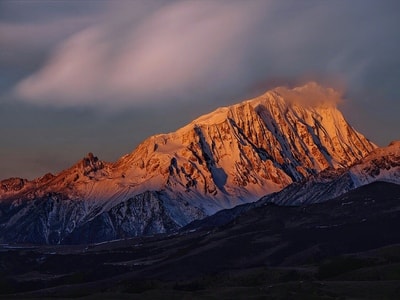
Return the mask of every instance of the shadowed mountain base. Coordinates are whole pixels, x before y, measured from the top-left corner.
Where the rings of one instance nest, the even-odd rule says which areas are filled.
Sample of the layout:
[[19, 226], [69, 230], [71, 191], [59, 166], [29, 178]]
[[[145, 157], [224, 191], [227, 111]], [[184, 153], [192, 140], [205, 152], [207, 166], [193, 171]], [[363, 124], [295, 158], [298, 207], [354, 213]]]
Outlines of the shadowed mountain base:
[[268, 298], [273, 299], [336, 299], [341, 297], [355, 299], [399, 299], [400, 293], [400, 185], [378, 182], [357, 189], [329, 202], [301, 207], [282, 207], [270, 204], [247, 211], [227, 224], [207, 230], [188, 231], [173, 235], [161, 235], [143, 238], [137, 238], [84, 246], [46, 246], [38, 247], [2, 245], [0, 255], [0, 266], [1, 270], [0, 289], [5, 298], [44, 297], [74, 297], [83, 296], [87, 299], [127, 298], [132, 299], [180, 299], [188, 297], [195, 299]]

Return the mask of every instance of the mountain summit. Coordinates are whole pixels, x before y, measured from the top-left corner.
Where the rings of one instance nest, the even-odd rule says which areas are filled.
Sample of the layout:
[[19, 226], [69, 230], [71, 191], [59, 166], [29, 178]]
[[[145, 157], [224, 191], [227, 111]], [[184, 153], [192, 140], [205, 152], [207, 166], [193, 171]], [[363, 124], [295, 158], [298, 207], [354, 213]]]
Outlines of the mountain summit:
[[[341, 97], [332, 89], [322, 87], [315, 83], [309, 83], [293, 89], [282, 87], [276, 88], [258, 97], [232, 106], [220, 108], [197, 119], [173, 133], [152, 136], [139, 145], [133, 152], [122, 157], [115, 163], [101, 162], [92, 153], [69, 169], [55, 176], [49, 175], [31, 182], [16, 178], [0, 182], [0, 193], [2, 222], [6, 227], [15, 225], [24, 228], [34, 224], [39, 227], [34, 232], [9, 239], [53, 243], [59, 243], [69, 239], [73, 241], [87, 240], [94, 227], [99, 236], [93, 240], [109, 239], [126, 236], [164, 232], [180, 227], [193, 220], [212, 214], [221, 209], [230, 208], [240, 203], [251, 202], [328, 168], [340, 168], [349, 166], [364, 157], [377, 147], [348, 124], [336, 106]], [[21, 219], [28, 213], [30, 218]]]
[[[124, 175], [131, 185], [139, 186], [145, 183], [156, 190], [165, 189], [186, 198], [199, 198], [198, 206], [210, 213], [220, 208], [226, 208], [239, 203], [253, 201], [261, 196], [281, 189], [291, 183], [305, 178], [329, 167], [337, 168], [349, 166], [369, 153], [375, 146], [350, 126], [336, 107], [339, 96], [334, 90], [324, 88], [314, 83], [310, 83], [302, 87], [292, 89], [284, 88], [277, 88], [259, 97], [232, 106], [220, 108], [209, 114], [200, 117], [174, 133], [153, 136], [142, 143], [136, 150], [120, 159], [114, 166], [114, 172]], [[212, 204], [205, 206], [205, 198], [211, 199]]]

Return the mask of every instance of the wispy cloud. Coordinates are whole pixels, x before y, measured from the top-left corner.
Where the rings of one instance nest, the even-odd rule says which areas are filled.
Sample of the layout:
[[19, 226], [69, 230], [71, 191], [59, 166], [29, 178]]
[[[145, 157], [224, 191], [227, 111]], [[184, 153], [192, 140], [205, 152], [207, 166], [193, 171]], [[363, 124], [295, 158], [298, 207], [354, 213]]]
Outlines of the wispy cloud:
[[153, 101], [158, 101], [184, 95], [189, 96], [191, 91], [201, 88], [215, 88], [225, 83], [227, 78], [237, 77], [245, 62], [246, 48], [250, 46], [251, 40], [246, 38], [260, 19], [259, 9], [266, 9], [266, 5], [261, 3], [250, 4], [241, 2], [185, 1], [163, 6], [148, 13], [147, 18], [128, 20], [126, 13], [122, 13], [122, 20], [118, 22], [106, 18], [102, 23], [83, 29], [60, 44], [50, 58], [40, 70], [19, 83], [16, 89], [17, 95], [28, 101], [64, 106], [77, 105], [93, 105], [104, 104], [115, 105]]
[[392, 29], [391, 16], [380, 14], [374, 15], [375, 4], [368, 1], [354, 1], [350, 6], [345, 0], [332, 3], [316, 1], [303, 2], [259, 1], [193, 1], [167, 2], [150, 6], [140, 2], [123, 5], [123, 9], [117, 5], [109, 14], [102, 11], [96, 22], [82, 28], [59, 44], [41, 68], [18, 83], [14, 90], [16, 97], [37, 104], [66, 107], [83, 106], [121, 108], [128, 106], [152, 104], [184, 99], [197, 100], [194, 95], [223, 95], [226, 89], [241, 93], [259, 83], [274, 77], [292, 78], [312, 73], [340, 76], [352, 83], [359, 83], [367, 79], [365, 75], [373, 62], [384, 61], [379, 50], [370, 44], [384, 40], [380, 33], [386, 31], [390, 37]]

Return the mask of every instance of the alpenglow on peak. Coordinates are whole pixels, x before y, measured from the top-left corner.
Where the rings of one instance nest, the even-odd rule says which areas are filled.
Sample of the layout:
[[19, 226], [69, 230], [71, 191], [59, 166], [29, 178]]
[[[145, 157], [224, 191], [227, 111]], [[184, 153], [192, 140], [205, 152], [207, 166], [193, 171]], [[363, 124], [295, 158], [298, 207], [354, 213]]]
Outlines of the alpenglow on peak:
[[42, 239], [49, 243], [49, 236], [54, 231], [55, 236], [50, 242], [61, 242], [67, 239], [88, 241], [84, 236], [96, 226], [102, 226], [98, 237], [91, 240], [112, 239], [125, 235], [129, 236], [164, 232], [181, 227], [192, 221], [239, 204], [255, 201], [267, 194], [278, 191], [292, 183], [300, 181], [325, 169], [346, 167], [361, 159], [377, 147], [350, 126], [336, 106], [341, 96], [332, 89], [310, 83], [301, 87], [291, 89], [282, 87], [273, 89], [258, 97], [231, 106], [220, 108], [195, 120], [175, 132], [149, 137], [132, 152], [122, 157], [114, 163], [101, 162], [92, 155], [71, 168], [45, 180], [19, 181], [18, 188], [0, 191], [0, 201], [24, 203], [27, 212], [35, 211], [30, 200], [53, 201], [52, 211], [47, 214], [32, 214], [24, 222], [44, 225]]

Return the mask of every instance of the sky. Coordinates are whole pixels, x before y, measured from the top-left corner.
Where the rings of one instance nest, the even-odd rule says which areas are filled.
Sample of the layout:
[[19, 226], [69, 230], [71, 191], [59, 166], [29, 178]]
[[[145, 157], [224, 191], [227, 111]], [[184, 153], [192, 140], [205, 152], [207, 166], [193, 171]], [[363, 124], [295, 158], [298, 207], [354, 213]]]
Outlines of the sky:
[[232, 104], [258, 95], [275, 86], [283, 85], [296, 86], [310, 80], [342, 90], [344, 99], [338, 106], [352, 126], [378, 145], [383, 146], [394, 140], [400, 139], [400, 1], [379, 0], [315, 0], [239, 0], [132, 1], [104, 0], [0, 0], [0, 180], [10, 177], [35, 178], [49, 172], [56, 173], [70, 166], [91, 151], [102, 160], [113, 161], [130, 152], [149, 135], [174, 131], [197, 117], [218, 107]]

